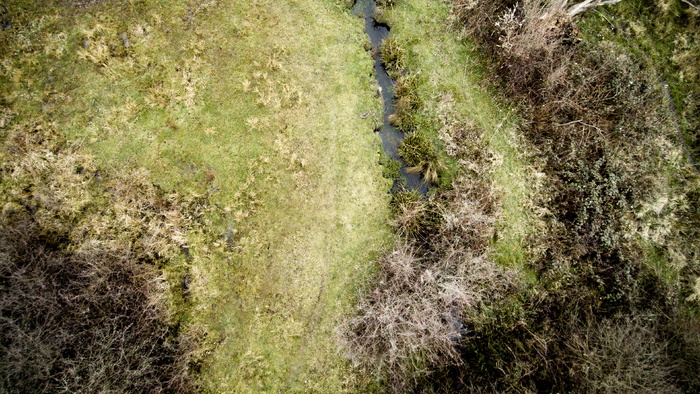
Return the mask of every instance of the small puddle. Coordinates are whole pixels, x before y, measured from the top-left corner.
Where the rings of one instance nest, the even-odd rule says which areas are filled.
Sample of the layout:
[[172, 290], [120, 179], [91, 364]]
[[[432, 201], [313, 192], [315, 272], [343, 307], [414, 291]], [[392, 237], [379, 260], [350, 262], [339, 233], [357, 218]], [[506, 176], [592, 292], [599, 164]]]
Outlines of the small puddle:
[[[376, 7], [376, 0], [357, 0], [353, 7], [353, 14], [365, 18], [365, 31], [370, 39], [374, 56], [374, 67], [376, 79], [381, 89], [384, 110], [383, 117], [383, 126], [379, 132], [384, 150], [389, 159], [398, 160], [401, 164], [401, 175], [405, 179], [408, 189], [417, 191], [421, 194], [427, 194], [427, 184], [423, 181], [421, 173], [409, 173], [405, 164], [398, 154], [398, 147], [404, 137], [404, 133], [391, 125], [388, 119], [394, 110], [394, 92], [395, 82], [389, 76], [382, 63], [379, 48], [384, 39], [389, 35], [389, 27], [376, 21], [373, 17]], [[400, 181], [395, 181], [392, 190], [396, 190]]]

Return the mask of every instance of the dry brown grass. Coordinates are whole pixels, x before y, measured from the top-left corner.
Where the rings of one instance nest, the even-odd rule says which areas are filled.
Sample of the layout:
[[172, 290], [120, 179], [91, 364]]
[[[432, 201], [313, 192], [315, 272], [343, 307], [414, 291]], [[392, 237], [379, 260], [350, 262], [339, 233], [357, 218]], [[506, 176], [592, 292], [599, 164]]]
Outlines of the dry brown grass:
[[617, 321], [605, 320], [597, 322], [590, 321], [583, 324], [584, 329], [575, 332], [567, 342], [571, 352], [573, 369], [569, 373], [581, 384], [580, 389], [585, 392], [597, 392], [620, 393], [631, 392], [642, 393], [678, 393], [682, 391], [672, 384], [673, 367], [666, 350], [667, 346], [658, 335], [657, 318], [653, 316], [635, 316]]
[[2, 312], [0, 319], [0, 360], [1, 388], [6, 392], [115, 391], [124, 392], [185, 392], [191, 389], [185, 355], [189, 350], [176, 331], [163, 299], [165, 285], [155, 266], [137, 263], [128, 250], [93, 247], [74, 253], [67, 252], [47, 238], [42, 229], [29, 218], [4, 218], [0, 255], [3, 263], [0, 267], [0, 305]]
[[381, 260], [381, 270], [372, 290], [360, 303], [358, 316], [348, 321], [343, 328], [346, 352], [353, 361], [385, 379], [389, 390], [399, 392], [415, 389], [417, 384], [435, 371], [462, 364], [460, 345], [471, 329], [470, 325], [483, 304], [501, 299], [509, 290], [519, 285], [516, 278], [497, 266], [489, 257], [489, 240], [494, 231], [495, 217], [492, 208], [493, 200], [484, 184], [478, 180], [463, 177], [455, 181], [455, 188], [424, 200], [410, 193], [395, 196], [395, 226], [402, 239], [399, 246]]
[[195, 225], [205, 203], [203, 199], [186, 201], [182, 197], [164, 192], [148, 181], [148, 175], [138, 171], [126, 171], [118, 175], [103, 172], [94, 165], [91, 158], [65, 143], [51, 123], [38, 121], [16, 125], [5, 138], [4, 149], [6, 159], [2, 166], [2, 198], [4, 205], [0, 219], [0, 300], [2, 312], [0, 319], [0, 382], [3, 391], [187, 392], [193, 389], [188, 363], [196, 345], [195, 339], [179, 331], [179, 319], [168, 306], [170, 289], [160, 270], [187, 245], [186, 228]]

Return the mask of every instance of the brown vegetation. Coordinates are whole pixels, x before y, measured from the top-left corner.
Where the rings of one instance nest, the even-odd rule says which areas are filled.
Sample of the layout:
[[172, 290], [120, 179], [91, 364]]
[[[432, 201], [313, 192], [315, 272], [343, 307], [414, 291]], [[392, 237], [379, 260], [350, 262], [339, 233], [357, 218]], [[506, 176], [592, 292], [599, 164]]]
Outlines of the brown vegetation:
[[[467, 120], [446, 123], [455, 127], [443, 132], [449, 153], [459, 159], [464, 171], [449, 191], [442, 190], [425, 200], [401, 194], [395, 196], [396, 230], [405, 238], [401, 247], [385, 257], [374, 289], [361, 304], [361, 314], [347, 326], [348, 349], [353, 358], [369, 365], [379, 365], [392, 390], [553, 392], [588, 391], [623, 392], [694, 392], [700, 385], [695, 372], [700, 366], [697, 338], [697, 302], [694, 288], [700, 268], [697, 232], [699, 225], [698, 175], [683, 157], [654, 65], [612, 41], [585, 42], [567, 7], [560, 2], [456, 0], [453, 7], [468, 33], [494, 62], [492, 71], [499, 79], [496, 87], [507, 93], [505, 99], [520, 107], [526, 119], [525, 137], [543, 161], [548, 184], [539, 202], [546, 213], [544, 230], [529, 240], [535, 250], [526, 269], [534, 278], [523, 284], [489, 259], [489, 245], [498, 208], [490, 196], [487, 163], [480, 132]], [[401, 118], [410, 120], [411, 108]], [[412, 152], [404, 147], [404, 159]]]
[[658, 336], [657, 328], [653, 325], [657, 319], [652, 316], [636, 316], [620, 321], [588, 321], [579, 331], [574, 333], [567, 343], [570, 348], [572, 369], [569, 373], [581, 384], [580, 390], [587, 392], [637, 392], [660, 393], [681, 392], [670, 383], [673, 372], [665, 344]]
[[[468, 30], [496, 61], [496, 71], [510, 94], [525, 110], [530, 122], [525, 134], [547, 161], [545, 169], [550, 180], [548, 208], [551, 213], [547, 232], [537, 241], [547, 249], [531, 266], [538, 273], [541, 290], [525, 299], [530, 329], [512, 332], [513, 339], [490, 338], [488, 348], [512, 349], [501, 354], [492, 353], [488, 362], [513, 366], [492, 377], [531, 390], [570, 390], [583, 387], [592, 390], [622, 391], [631, 390], [674, 391], [677, 384], [689, 389], [698, 383], [688, 381], [692, 368], [672, 368], [666, 343], [675, 341], [678, 335], [660, 328], [682, 318], [682, 299], [649, 269], [633, 228], [646, 219], [637, 214], [646, 203], [669, 191], [659, 186], [659, 178], [665, 176], [664, 165], [680, 166], [670, 182], [682, 185], [672, 190], [674, 197], [695, 206], [691, 211], [681, 208], [663, 214], [685, 216], [687, 224], [667, 230], [677, 238], [691, 240], [697, 217], [689, 212], [696, 209], [697, 176], [687, 164], [675, 162], [679, 148], [658, 141], [674, 141], [674, 132], [663, 104], [663, 93], [653, 66], [612, 42], [583, 43], [570, 16], [553, 3], [543, 8], [538, 2], [456, 2]], [[691, 280], [697, 273], [697, 250], [675, 248], [666, 253], [682, 253], [688, 265], [684, 274]], [[610, 318], [618, 322], [608, 330], [594, 323]], [[642, 368], [636, 375], [626, 368], [617, 369], [622, 363]], [[586, 345], [599, 347], [582, 351], [580, 338], [586, 337]], [[636, 315], [653, 315], [643, 325]], [[615, 348], [625, 337], [628, 348]], [[533, 346], [542, 359], [530, 356]], [[586, 357], [573, 356], [578, 351]], [[587, 373], [568, 373], [579, 370]]]
[[422, 201], [416, 196], [398, 194], [396, 200], [396, 227], [404, 239], [400, 246], [384, 257], [381, 263], [382, 269], [374, 288], [360, 304], [360, 315], [349, 321], [343, 329], [346, 340], [346, 349], [351, 359], [360, 364], [377, 367], [377, 371], [388, 381], [390, 390], [400, 392], [410, 389], [436, 369], [463, 364], [459, 348], [469, 330], [467, 316], [477, 315], [481, 304], [499, 301], [512, 289], [518, 287], [518, 281], [488, 259], [488, 241], [493, 232], [494, 221], [489, 213], [492, 201], [484, 187], [462, 178], [456, 191]]
[[4, 205], [0, 222], [0, 385], [5, 392], [109, 391], [128, 392], [184, 392], [192, 388], [189, 372], [190, 353], [195, 350], [196, 340], [180, 332], [179, 319], [169, 307], [169, 289], [160, 269], [186, 246], [185, 230], [197, 221], [185, 225], [184, 215], [199, 218], [205, 200], [189, 200], [165, 193], [149, 183], [146, 174], [133, 172], [118, 176], [102, 173], [92, 163], [91, 159], [66, 144], [48, 122], [16, 124], [5, 137], [1, 195]]
[[187, 367], [182, 358], [183, 343], [179, 342], [175, 328], [168, 323], [169, 317], [162, 301], [155, 298], [164, 292], [155, 266], [134, 262], [126, 250], [82, 250], [76, 253], [63, 252], [30, 218], [16, 218], [4, 221], [2, 229], [0, 306], [2, 310], [0, 325], [2, 390], [6, 392], [107, 391], [132, 392], [182, 392], [188, 387]]

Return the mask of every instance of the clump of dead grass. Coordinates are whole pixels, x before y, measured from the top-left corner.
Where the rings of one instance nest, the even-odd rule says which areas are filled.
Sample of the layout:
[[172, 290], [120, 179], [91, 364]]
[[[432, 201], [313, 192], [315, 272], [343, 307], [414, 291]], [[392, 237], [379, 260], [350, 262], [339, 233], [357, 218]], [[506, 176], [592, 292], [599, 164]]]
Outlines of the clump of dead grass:
[[589, 321], [586, 328], [575, 332], [567, 343], [571, 351], [573, 370], [569, 372], [580, 382], [582, 391], [591, 392], [625, 392], [678, 393], [682, 391], [672, 384], [673, 369], [667, 351], [667, 346], [659, 336], [656, 316], [636, 316], [618, 321], [612, 320], [605, 320], [598, 322]]

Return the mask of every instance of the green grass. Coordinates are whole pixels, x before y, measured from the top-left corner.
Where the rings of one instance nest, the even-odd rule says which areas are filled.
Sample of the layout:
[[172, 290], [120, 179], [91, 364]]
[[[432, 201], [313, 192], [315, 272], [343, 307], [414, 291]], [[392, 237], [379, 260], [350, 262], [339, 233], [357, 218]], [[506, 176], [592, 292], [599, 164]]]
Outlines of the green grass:
[[493, 257], [506, 267], [517, 267], [526, 272], [527, 255], [526, 250], [526, 237], [532, 233], [536, 221], [531, 202], [537, 184], [531, 175], [535, 173], [525, 154], [526, 148], [517, 131], [518, 119], [514, 113], [498, 103], [484, 81], [486, 74], [481, 65], [481, 58], [473, 45], [460, 39], [453, 22], [448, 1], [402, 0], [394, 7], [385, 11], [383, 17], [391, 27], [391, 34], [397, 45], [403, 49], [405, 66], [412, 73], [419, 74], [417, 92], [424, 105], [418, 116], [419, 130], [431, 138], [443, 153], [442, 161], [449, 164], [449, 171], [457, 172], [457, 164], [445, 156], [442, 142], [438, 138], [441, 126], [440, 117], [454, 112], [460, 118], [469, 120], [484, 131], [482, 144], [489, 153], [491, 164], [488, 176], [499, 200], [500, 213], [497, 228], [497, 237], [493, 242]]
[[[352, 369], [339, 351], [334, 332], [337, 323], [352, 310], [357, 285], [372, 271], [374, 258], [392, 242], [387, 222], [391, 182], [382, 177], [379, 140], [372, 130], [379, 120], [362, 114], [381, 113], [364, 33], [362, 20], [353, 17], [341, 2], [326, 0], [275, 1], [251, 0], [243, 2], [205, 1], [107, 3], [74, 13], [52, 8], [23, 32], [32, 38], [21, 56], [5, 60], [3, 84], [17, 119], [48, 118], [75, 144], [93, 154], [99, 166], [113, 172], [144, 167], [159, 186], [186, 195], [210, 195], [214, 209], [205, 219], [206, 232], [189, 234], [191, 285], [190, 311], [186, 313], [189, 328], [207, 332], [207, 355], [203, 356], [200, 380], [206, 392], [303, 391], [333, 392], [358, 390], [370, 380]], [[122, 32], [132, 45], [123, 46]]]

